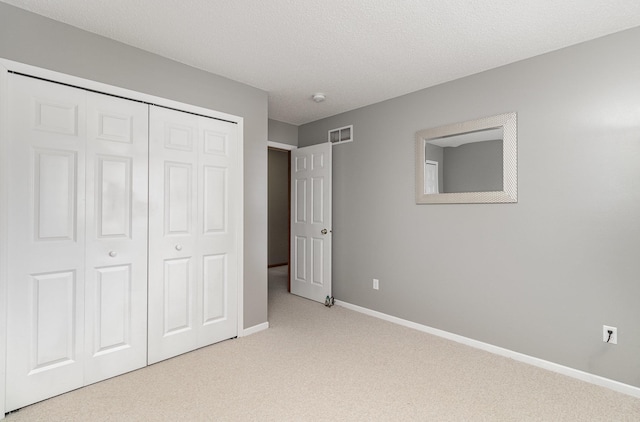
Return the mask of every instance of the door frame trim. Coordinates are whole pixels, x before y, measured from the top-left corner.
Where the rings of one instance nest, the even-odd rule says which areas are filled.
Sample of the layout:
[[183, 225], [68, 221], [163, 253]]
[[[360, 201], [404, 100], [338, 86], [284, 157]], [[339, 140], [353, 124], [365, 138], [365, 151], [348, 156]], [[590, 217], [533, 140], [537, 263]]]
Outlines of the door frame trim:
[[[6, 168], [8, 136], [7, 131], [8, 107], [7, 100], [9, 72], [15, 72], [94, 91], [158, 105], [204, 116], [229, 121], [238, 125], [239, 152], [236, 164], [239, 172], [239, 183], [244, 193], [244, 120], [242, 117], [131, 90], [14, 61], [0, 57], [0, 310], [0, 378], [0, 419], [4, 418], [5, 408], [5, 396], [6, 376], [5, 369], [6, 357], [5, 353], [6, 345], [7, 274], [6, 270], [7, 256], [7, 214], [8, 209], [7, 190], [6, 184], [8, 179]], [[239, 218], [236, 242], [238, 246], [238, 299], [237, 332], [238, 338], [244, 335], [244, 218]], [[244, 194], [241, 194], [238, 199], [237, 207], [230, 211], [244, 216]]]
[[7, 239], [8, 231], [8, 187], [6, 182], [8, 178], [7, 164], [8, 158], [7, 150], [8, 146], [8, 131], [7, 127], [8, 111], [8, 71], [4, 62], [0, 61], [0, 419], [4, 419], [6, 408], [5, 400], [6, 396], [6, 322], [8, 302], [7, 296], [8, 286], [8, 272], [7, 268], [8, 256], [8, 243]]
[[267, 147], [281, 150], [288, 151], [294, 150], [298, 148], [297, 146], [282, 143], [268, 140], [270, 141], [267, 141]]
[[291, 281], [290, 277], [291, 267], [291, 152], [299, 147], [273, 141], [267, 141], [267, 150], [272, 149], [287, 152], [288, 154], [288, 188], [287, 186], [288, 194], [288, 246], [287, 267], [288, 265], [287, 276], [288, 284], [287, 291], [291, 293]]

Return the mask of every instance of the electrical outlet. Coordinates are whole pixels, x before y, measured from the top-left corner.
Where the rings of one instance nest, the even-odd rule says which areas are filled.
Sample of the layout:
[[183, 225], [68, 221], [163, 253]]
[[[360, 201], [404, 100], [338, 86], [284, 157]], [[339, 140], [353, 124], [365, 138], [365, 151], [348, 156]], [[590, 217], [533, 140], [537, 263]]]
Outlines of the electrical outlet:
[[[603, 342], [611, 344], [617, 344], [617, 327], [615, 327], [603, 325]], [[611, 331], [611, 334], [608, 332]]]
[[373, 281], [373, 289], [375, 290], [379, 290], [379, 280], [374, 278]]

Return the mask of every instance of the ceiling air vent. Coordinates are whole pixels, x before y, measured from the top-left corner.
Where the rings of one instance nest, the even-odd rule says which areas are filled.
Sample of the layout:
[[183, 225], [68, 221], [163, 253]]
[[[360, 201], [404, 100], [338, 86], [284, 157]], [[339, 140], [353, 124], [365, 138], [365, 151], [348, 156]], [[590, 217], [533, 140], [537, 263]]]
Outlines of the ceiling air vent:
[[328, 131], [328, 142], [335, 144], [350, 142], [353, 140], [353, 125], [346, 126]]

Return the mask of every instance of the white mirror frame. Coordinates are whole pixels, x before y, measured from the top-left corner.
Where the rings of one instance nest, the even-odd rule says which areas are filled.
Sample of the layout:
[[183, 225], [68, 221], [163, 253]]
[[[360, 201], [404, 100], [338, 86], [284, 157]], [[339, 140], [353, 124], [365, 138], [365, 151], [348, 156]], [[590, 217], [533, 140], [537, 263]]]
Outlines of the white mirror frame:
[[[451, 124], [419, 131], [416, 133], [415, 148], [415, 192], [416, 204], [458, 204], [481, 203], [517, 203], [517, 113], [512, 112], [460, 123]], [[503, 191], [498, 191], [451, 193], [425, 194], [424, 178], [425, 174], [425, 142], [434, 139], [501, 127], [503, 128]]]

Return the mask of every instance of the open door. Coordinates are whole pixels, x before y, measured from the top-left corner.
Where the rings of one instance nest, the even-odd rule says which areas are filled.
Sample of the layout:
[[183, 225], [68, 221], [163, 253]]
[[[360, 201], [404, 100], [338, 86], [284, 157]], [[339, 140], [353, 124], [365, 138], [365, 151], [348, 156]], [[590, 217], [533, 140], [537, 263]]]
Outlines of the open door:
[[332, 146], [329, 142], [317, 145], [293, 150], [291, 157], [291, 194], [291, 269], [290, 273], [291, 293], [316, 301], [324, 303], [327, 297], [332, 297], [331, 261], [332, 247]]

